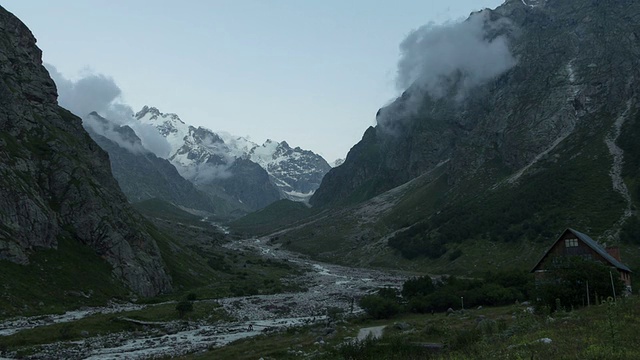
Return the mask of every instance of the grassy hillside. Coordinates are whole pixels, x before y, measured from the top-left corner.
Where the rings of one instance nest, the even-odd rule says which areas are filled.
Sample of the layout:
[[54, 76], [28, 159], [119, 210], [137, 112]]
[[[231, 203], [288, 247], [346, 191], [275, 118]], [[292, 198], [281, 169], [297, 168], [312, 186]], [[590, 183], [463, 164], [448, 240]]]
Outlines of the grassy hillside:
[[135, 208], [142, 213], [148, 216], [154, 217], [158, 217], [175, 220], [192, 222], [193, 221], [199, 221], [201, 217], [188, 212], [170, 203], [160, 199], [155, 198], [132, 204]]
[[[615, 243], [615, 225], [622, 216], [626, 203], [623, 197], [613, 189], [611, 175], [612, 157], [603, 139], [609, 134], [616, 115], [604, 112], [598, 115], [599, 121], [579, 127], [565, 140], [531, 166], [519, 178], [509, 181], [514, 172], [506, 168], [498, 158], [487, 163], [485, 167], [463, 179], [451, 179], [444, 166], [402, 188], [357, 205], [332, 209], [308, 226], [299, 227], [279, 236], [279, 241], [289, 248], [326, 260], [352, 264], [397, 268], [438, 273], [471, 274], [500, 267], [506, 269], [529, 269], [554, 239], [567, 227], [576, 228], [603, 242]], [[640, 132], [640, 119], [626, 123], [622, 137], [617, 141], [625, 151], [625, 165], [623, 174], [637, 206], [639, 189], [637, 164], [640, 158], [634, 141]], [[623, 260], [632, 267], [640, 265], [639, 243], [640, 223], [635, 214], [621, 230]]]
[[304, 203], [287, 200], [280, 200], [258, 211], [251, 213], [240, 219], [233, 221], [229, 225], [234, 232], [255, 235], [260, 235], [272, 233], [284, 227], [294, 226], [298, 222], [318, 213], [317, 209], [311, 208]]
[[287, 276], [298, 272], [297, 268], [291, 264], [279, 261], [265, 261], [260, 256], [244, 251], [232, 251], [221, 246], [229, 240], [217, 227], [209, 222], [164, 202], [152, 203], [145, 202], [145, 206], [140, 208], [150, 221], [146, 230], [156, 239], [174, 286], [174, 293], [161, 296], [162, 300], [180, 298], [189, 293], [194, 293], [201, 299], [280, 292], [296, 286], [282, 282]]
[[112, 276], [111, 266], [97, 255], [91, 248], [72, 239], [61, 237], [58, 241], [58, 249], [41, 249], [30, 256], [30, 265], [20, 265], [0, 259], [0, 314], [0, 318], [16, 315], [31, 315], [45, 313], [60, 313], [66, 310], [83, 306], [95, 306], [104, 305], [108, 299], [114, 298], [127, 299], [130, 292]]
[[[195, 293], [199, 299], [280, 292], [296, 288], [295, 284], [286, 283], [281, 280], [299, 271], [295, 265], [275, 260], [267, 261], [249, 252], [228, 250], [222, 246], [228, 239], [218, 228], [200, 218], [163, 201], [151, 200], [135, 205], [150, 219], [142, 225], [155, 240], [159, 248], [168, 273], [172, 279], [174, 292], [139, 301], [152, 302], [184, 298], [185, 294]], [[0, 261], [0, 319], [8, 317], [58, 313], [85, 306], [103, 306], [111, 299], [129, 301], [138, 297], [112, 276], [112, 268], [89, 247], [81, 244], [73, 239], [60, 237], [58, 249], [41, 249], [31, 255], [29, 265], [20, 265], [6, 261]]]

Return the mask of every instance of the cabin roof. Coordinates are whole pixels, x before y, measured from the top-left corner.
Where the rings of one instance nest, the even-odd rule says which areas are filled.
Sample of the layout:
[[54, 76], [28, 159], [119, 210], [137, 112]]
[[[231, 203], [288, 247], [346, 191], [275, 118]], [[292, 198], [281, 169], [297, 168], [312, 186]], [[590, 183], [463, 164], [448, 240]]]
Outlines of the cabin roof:
[[541, 258], [536, 264], [532, 270], [532, 272], [535, 271], [555, 246], [564, 236], [568, 232], [570, 232], [576, 236], [580, 240], [605, 259], [605, 260], [618, 269], [631, 273], [630, 269], [612, 256], [601, 246], [595, 241], [587, 235], [585, 234], [570, 228], [567, 228], [558, 238], [547, 250]]

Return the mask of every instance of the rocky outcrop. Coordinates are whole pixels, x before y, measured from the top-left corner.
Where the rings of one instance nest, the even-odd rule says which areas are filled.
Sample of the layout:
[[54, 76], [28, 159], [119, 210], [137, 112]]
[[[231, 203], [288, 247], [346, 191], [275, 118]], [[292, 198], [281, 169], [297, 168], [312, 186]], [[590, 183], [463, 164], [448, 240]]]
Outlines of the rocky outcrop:
[[58, 105], [56, 87], [42, 64], [41, 52], [35, 45], [35, 39], [29, 30], [19, 19], [0, 7], [0, 259], [25, 264], [29, 263], [29, 254], [40, 248], [56, 248], [58, 237], [68, 237], [88, 245], [113, 266], [113, 273], [141, 295], [151, 296], [171, 289], [170, 278], [166, 273], [156, 242], [142, 228], [143, 219], [129, 207], [112, 175], [107, 154], [96, 145], [82, 127], [80, 119]]
[[[484, 10], [485, 24], [484, 38], [505, 37], [517, 64], [507, 71], [459, 95], [459, 85], [464, 83], [464, 74], [453, 73], [445, 96], [433, 96], [415, 84], [391, 104], [377, 112], [378, 126], [367, 130], [361, 142], [351, 150], [344, 164], [330, 171], [310, 202], [314, 205], [326, 205], [365, 200], [432, 170], [446, 160], [448, 184], [453, 185], [476, 177], [489, 187], [505, 174], [513, 174], [514, 181], [534, 163], [576, 133], [602, 131], [603, 119], [613, 119], [627, 110], [627, 100], [634, 98], [638, 85], [639, 21], [640, 5], [632, 1], [533, 1], [509, 0], [495, 10]], [[494, 24], [510, 24], [500, 28]]]

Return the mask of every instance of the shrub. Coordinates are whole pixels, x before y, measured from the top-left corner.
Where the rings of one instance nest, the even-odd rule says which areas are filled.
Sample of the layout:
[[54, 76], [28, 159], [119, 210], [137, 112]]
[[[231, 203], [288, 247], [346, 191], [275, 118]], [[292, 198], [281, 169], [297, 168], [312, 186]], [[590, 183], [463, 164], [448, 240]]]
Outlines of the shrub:
[[326, 309], [327, 315], [328, 318], [332, 321], [337, 321], [342, 319], [344, 314], [344, 310], [338, 307], [330, 307]]
[[410, 298], [407, 304], [407, 308], [410, 312], [417, 313], [429, 313], [436, 310], [432, 305], [428, 298], [425, 296], [419, 296]]
[[397, 314], [401, 311], [401, 306], [397, 301], [378, 295], [367, 295], [362, 297], [359, 303], [360, 307], [364, 309], [366, 313], [373, 317], [377, 319], [389, 318]]
[[485, 280], [450, 277], [444, 277], [435, 283], [427, 276], [408, 280], [403, 284], [402, 295], [407, 301], [407, 307], [410, 312], [424, 313], [432, 311], [444, 311], [450, 308], [461, 308], [461, 297], [464, 298], [465, 307], [471, 307], [479, 305], [504, 305], [527, 298], [533, 279], [529, 274], [518, 272], [510, 272], [508, 273], [488, 273], [484, 276]]
[[[616, 294], [622, 294], [624, 286], [616, 271], [599, 262], [576, 257], [564, 258], [558, 257], [547, 270], [545, 277], [537, 286], [536, 291], [539, 306], [547, 306], [553, 311], [560, 310], [558, 304], [567, 308], [584, 306], [590, 301], [592, 305], [596, 303], [596, 293], [603, 297], [613, 294], [611, 280], [613, 278]], [[589, 290], [589, 301], [586, 298], [587, 282]], [[617, 273], [611, 276], [612, 271]]]
[[180, 318], [183, 318], [186, 313], [193, 311], [193, 306], [192, 302], [188, 301], [179, 301], [175, 308], [178, 313]]
[[432, 279], [428, 276], [422, 276], [424, 277], [415, 278], [407, 280], [403, 285], [401, 293], [404, 298], [410, 298], [416, 296], [425, 296], [430, 294], [435, 291], [435, 286]]
[[448, 344], [451, 349], [460, 350], [466, 349], [480, 341], [482, 338], [482, 334], [479, 330], [475, 329], [463, 329], [461, 330], [457, 330], [453, 336], [449, 339]]

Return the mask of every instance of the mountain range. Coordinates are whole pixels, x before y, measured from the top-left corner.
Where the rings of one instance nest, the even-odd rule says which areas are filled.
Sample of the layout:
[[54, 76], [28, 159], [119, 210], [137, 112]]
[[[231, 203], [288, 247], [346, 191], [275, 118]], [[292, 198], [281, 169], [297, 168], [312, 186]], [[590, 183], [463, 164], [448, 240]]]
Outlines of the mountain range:
[[[107, 119], [94, 112], [82, 120], [57, 104], [57, 89], [45, 69], [33, 35], [18, 19], [0, 7], [0, 271], [0, 302], [18, 309], [34, 290], [44, 288], [66, 302], [69, 289], [98, 290], [102, 283], [118, 283], [118, 294], [152, 296], [172, 291], [175, 283], [205, 285], [192, 277], [211, 278], [218, 264], [215, 256], [201, 257], [199, 271], [190, 267], [198, 254], [189, 249], [191, 237], [211, 248], [212, 231], [200, 229], [201, 219], [168, 204], [229, 220], [262, 209], [230, 224], [235, 231], [270, 236], [270, 243], [332, 261], [365, 266], [382, 266], [443, 273], [471, 275], [487, 269], [526, 269], [564, 228], [576, 228], [600, 242], [620, 246], [630, 268], [640, 267], [640, 220], [637, 213], [640, 197], [640, 3], [629, 0], [508, 0], [494, 10], [486, 9], [472, 14], [464, 23], [416, 29], [403, 43], [398, 82], [406, 86], [402, 95], [376, 113], [376, 126], [368, 128], [341, 165], [331, 168], [319, 155], [272, 140], [259, 146], [248, 139], [185, 124], [178, 116], [146, 106], [130, 119]], [[129, 204], [135, 202], [139, 209], [179, 213], [182, 220], [144, 218]], [[296, 201], [308, 198], [311, 208]]]
[[[308, 223], [278, 236], [289, 248], [349, 263], [398, 265], [406, 260], [417, 261], [442, 271], [472, 272], [474, 268], [490, 268], [500, 261], [519, 268], [535, 259], [552, 238], [568, 227], [578, 228], [604, 243], [621, 245], [634, 263], [638, 261], [638, 216], [636, 210], [640, 200], [640, 147], [637, 141], [640, 123], [638, 94], [640, 89], [640, 5], [634, 1], [531, 1], [509, 0], [497, 8], [475, 12], [464, 23], [443, 26], [435, 31], [427, 26], [410, 35], [402, 45], [405, 55], [400, 63], [409, 75], [406, 90], [395, 101], [377, 111], [377, 125], [366, 130], [361, 141], [352, 148], [343, 164], [330, 170], [309, 202], [318, 209]], [[450, 56], [445, 66], [421, 52], [426, 45], [440, 56]], [[479, 256], [481, 249], [503, 255], [497, 258]], [[442, 38], [447, 46], [437, 53]]]
[[[103, 148], [110, 153], [114, 169], [114, 175], [129, 198], [133, 202], [157, 197], [188, 208], [210, 212], [219, 218], [236, 217], [247, 212], [254, 211], [282, 198], [298, 201], [306, 201], [318, 187], [322, 178], [330, 167], [321, 156], [298, 147], [292, 148], [285, 142], [267, 141], [261, 146], [243, 137], [233, 136], [224, 132], [217, 133], [205, 128], [188, 125], [180, 119], [178, 115], [161, 113], [157, 108], [146, 106], [132, 118], [126, 121], [130, 126], [106, 119], [94, 112], [85, 118], [85, 126], [100, 145], [105, 144], [104, 140], [98, 140], [98, 136], [108, 139], [113, 143]], [[139, 137], [135, 132], [137, 128], [147, 132], [151, 128], [158, 132], [163, 146], [158, 147], [158, 138], [154, 145], [149, 145], [150, 139], [145, 133]], [[152, 171], [141, 166], [142, 162], [149, 164], [152, 157], [156, 170]], [[158, 167], [171, 172], [171, 175], [157, 176]], [[174, 176], [178, 175], [192, 184], [186, 185]], [[176, 168], [177, 172], [167, 169], [167, 163]], [[185, 196], [185, 190], [191, 195]]]

